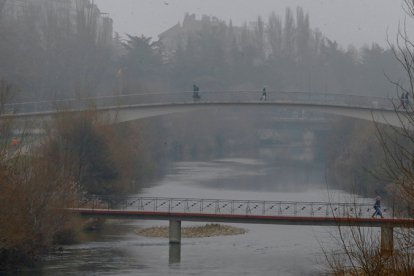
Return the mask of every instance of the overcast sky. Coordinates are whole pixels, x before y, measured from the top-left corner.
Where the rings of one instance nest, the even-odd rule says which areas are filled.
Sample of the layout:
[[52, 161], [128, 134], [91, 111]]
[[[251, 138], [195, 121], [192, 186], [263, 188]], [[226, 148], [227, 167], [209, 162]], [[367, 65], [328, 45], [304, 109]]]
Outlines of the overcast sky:
[[[406, 16], [402, 8], [403, 0], [93, 0], [103, 12], [107, 12], [114, 21], [114, 30], [122, 35], [126, 33], [134, 35], [141, 35], [150, 36], [156, 39], [160, 33], [177, 23], [182, 22], [185, 12], [195, 13], [199, 19], [202, 14], [214, 16], [227, 21], [232, 20], [234, 25], [240, 25], [244, 22], [254, 21], [260, 14], [265, 20], [273, 10], [283, 18], [286, 7], [295, 8], [300, 5], [309, 15], [311, 27], [320, 29], [328, 38], [338, 41], [345, 49], [350, 43], [358, 47], [376, 42], [385, 47], [387, 30], [391, 38], [395, 36], [397, 28], [399, 22], [403, 22]], [[410, 22], [414, 25], [414, 19], [406, 19]]]

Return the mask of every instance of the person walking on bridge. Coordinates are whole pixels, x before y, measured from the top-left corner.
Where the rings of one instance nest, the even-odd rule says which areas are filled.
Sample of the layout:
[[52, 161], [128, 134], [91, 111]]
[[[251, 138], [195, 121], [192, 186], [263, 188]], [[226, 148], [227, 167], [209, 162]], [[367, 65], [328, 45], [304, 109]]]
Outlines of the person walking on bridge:
[[197, 85], [193, 84], [193, 100], [196, 101], [200, 99], [199, 91], [199, 87]]
[[402, 93], [400, 99], [400, 104], [397, 109], [400, 109], [401, 106], [402, 108], [405, 109], [408, 107], [409, 103], [409, 94], [407, 91], [406, 93]]
[[265, 86], [262, 90], [262, 95], [260, 99], [260, 101], [266, 101], [267, 99], [267, 93], [266, 88]]
[[404, 108], [408, 108], [409, 104], [409, 92], [406, 92], [404, 97], [404, 101], [405, 105]]
[[373, 213], [372, 218], [374, 218], [374, 217], [379, 215], [382, 219], [383, 217], [381, 209], [381, 197], [378, 195], [375, 200], [374, 208], [375, 210], [374, 215]]

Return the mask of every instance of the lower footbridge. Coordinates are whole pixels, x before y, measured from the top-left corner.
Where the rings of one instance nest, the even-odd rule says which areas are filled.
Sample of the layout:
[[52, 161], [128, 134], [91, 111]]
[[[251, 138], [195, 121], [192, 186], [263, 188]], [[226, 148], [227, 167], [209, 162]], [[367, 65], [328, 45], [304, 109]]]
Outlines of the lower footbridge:
[[401, 212], [388, 208], [382, 210], [384, 218], [373, 218], [374, 209], [372, 204], [350, 203], [302, 202], [274, 201], [210, 199], [181, 198], [139, 197], [111, 198], [95, 198], [86, 201], [76, 208], [70, 208], [71, 211], [85, 217], [96, 217], [118, 219], [163, 220], [169, 220], [169, 237], [170, 243], [181, 243], [181, 221], [218, 222], [237, 223], [274, 224], [285, 225], [340, 226], [381, 227], [381, 250], [386, 251], [393, 251], [393, 228], [414, 228], [414, 220]]

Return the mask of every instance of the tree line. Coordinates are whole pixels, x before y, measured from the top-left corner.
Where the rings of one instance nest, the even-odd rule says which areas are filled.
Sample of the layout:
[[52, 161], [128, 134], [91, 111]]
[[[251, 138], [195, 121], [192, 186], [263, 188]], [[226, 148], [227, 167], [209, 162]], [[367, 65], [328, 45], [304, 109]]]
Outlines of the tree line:
[[10, 1], [2, 0], [0, 15], [0, 75], [19, 89], [15, 101], [25, 101], [46, 99], [52, 100], [71, 97], [93, 95], [95, 90], [105, 85], [105, 79], [108, 73], [112, 50], [110, 44], [100, 26], [102, 18], [97, 9], [89, 0], [63, 1]]

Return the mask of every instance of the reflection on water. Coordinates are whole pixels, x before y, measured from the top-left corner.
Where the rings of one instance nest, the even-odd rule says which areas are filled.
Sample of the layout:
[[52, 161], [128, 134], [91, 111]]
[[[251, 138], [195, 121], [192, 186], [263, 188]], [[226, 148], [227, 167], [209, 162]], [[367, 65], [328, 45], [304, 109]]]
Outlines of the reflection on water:
[[311, 194], [317, 190], [319, 200], [326, 200], [327, 193], [320, 194], [320, 192], [326, 190], [326, 186], [322, 167], [317, 165], [296, 167], [286, 166], [280, 166], [276, 167], [253, 159], [224, 159], [211, 162], [178, 162], [174, 172], [168, 175], [160, 181], [158, 186], [143, 190], [144, 194], [150, 196], [160, 196], [183, 197], [183, 189], [185, 189], [185, 197], [204, 197], [201, 195], [211, 194], [210, 198], [227, 198], [231, 199], [242, 194], [247, 194], [246, 199], [261, 199], [278, 200], [272, 195], [268, 198], [261, 198], [272, 193], [282, 193], [283, 198], [279, 200], [288, 200], [284, 197], [290, 193], [292, 198], [297, 198], [299, 193], [309, 193]]
[[[327, 227], [269, 225], [240, 224], [235, 226], [249, 230], [246, 234], [233, 236], [183, 239], [181, 246], [170, 246], [167, 238], [151, 238], [138, 236], [133, 233], [134, 227], [167, 226], [169, 221], [109, 221], [104, 233], [93, 241], [74, 246], [66, 246], [62, 252], [50, 256], [45, 260], [41, 275], [206, 275], [320, 275], [323, 259], [320, 242], [326, 240], [335, 229]], [[144, 189], [143, 196], [215, 198], [232, 199], [315, 201], [329, 201], [322, 168], [315, 167], [275, 167], [254, 159], [223, 159], [210, 162], [181, 162], [176, 164], [175, 169], [154, 187]], [[202, 225], [206, 223], [183, 222], [182, 226]]]

